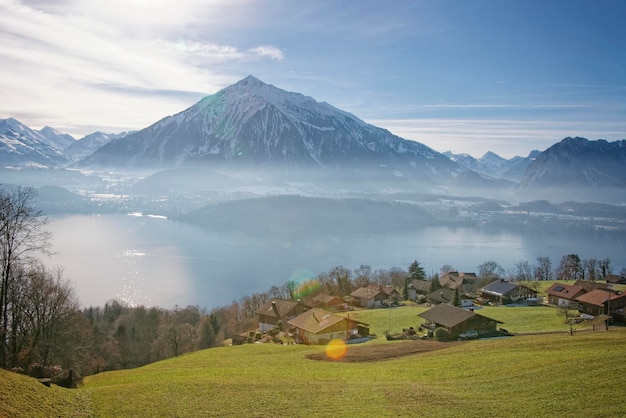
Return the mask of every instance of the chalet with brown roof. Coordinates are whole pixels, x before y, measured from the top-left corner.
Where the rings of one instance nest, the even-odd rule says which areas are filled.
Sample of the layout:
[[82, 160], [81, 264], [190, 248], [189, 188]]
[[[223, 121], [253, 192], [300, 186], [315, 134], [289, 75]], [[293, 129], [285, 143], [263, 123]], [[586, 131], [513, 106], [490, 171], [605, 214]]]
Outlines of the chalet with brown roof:
[[387, 295], [389, 303], [394, 302], [396, 302], [401, 299], [401, 294], [394, 287], [390, 286], [385, 286], [373, 284], [371, 284], [367, 287], [370, 289], [379, 290], [385, 294]]
[[580, 296], [576, 299], [580, 306], [579, 310], [582, 313], [594, 316], [601, 315], [609, 315], [626, 307], [626, 293], [618, 294], [608, 290], [595, 289]]
[[603, 283], [601, 283], [585, 280], [577, 280], [574, 284], [575, 286], [579, 286], [583, 288], [585, 292], [589, 292], [596, 289], [605, 290], [611, 290], [611, 286], [607, 284]]
[[[434, 304], [438, 304], [442, 303], [447, 304], [452, 304], [454, 300], [454, 295], [456, 291], [452, 289], [446, 288], [442, 288], [430, 293], [426, 297], [428, 303]], [[473, 298], [459, 291], [459, 305], [462, 307], [468, 307], [473, 306]]]
[[315, 307], [326, 307], [334, 309], [343, 309], [347, 308], [346, 302], [339, 297], [323, 293], [315, 296], [312, 300]]
[[530, 298], [537, 298], [537, 292], [525, 286], [516, 284], [502, 279], [498, 279], [479, 290], [481, 300], [501, 304], [513, 303], [521, 301], [525, 301]]
[[497, 324], [502, 322], [480, 315], [470, 310], [464, 309], [447, 304], [439, 304], [428, 310], [417, 315], [427, 321], [421, 326], [432, 331], [439, 327], [443, 327], [453, 334], [457, 334], [470, 330], [475, 330], [480, 334], [488, 334], [497, 332]]
[[548, 296], [548, 303], [552, 305], [563, 307], [569, 307], [573, 303], [577, 303], [575, 299], [586, 293], [585, 289], [583, 287], [575, 285], [570, 285], [556, 282], [545, 291]]
[[475, 290], [476, 285], [478, 278], [475, 273], [465, 273], [456, 271], [452, 271], [446, 273], [439, 277], [439, 281], [442, 286], [447, 288], [454, 289], [458, 288], [464, 292], [469, 293]]
[[365, 323], [337, 314], [332, 313], [316, 308], [314, 308], [288, 321], [289, 325], [295, 328], [295, 338], [297, 342], [307, 344], [321, 344], [326, 343], [334, 339], [345, 340], [362, 336], [367, 336], [369, 333], [369, 325]]
[[604, 278], [607, 284], [609, 283], [614, 284], [626, 284], [626, 276], [622, 275], [611, 274], [607, 274]]
[[431, 281], [423, 280], [412, 280], [409, 284], [407, 290], [408, 295], [407, 296], [409, 300], [416, 301], [418, 295], [426, 295], [430, 293]]
[[380, 286], [375, 286], [371, 287], [362, 287], [357, 289], [350, 294], [350, 297], [355, 301], [357, 305], [366, 308], [373, 308], [382, 306], [387, 303], [390, 303], [390, 296], [381, 289]]
[[285, 325], [288, 320], [308, 310], [310, 307], [299, 301], [294, 301], [278, 299], [270, 299], [255, 312], [259, 318], [259, 331], [266, 331], [276, 327], [280, 321]]

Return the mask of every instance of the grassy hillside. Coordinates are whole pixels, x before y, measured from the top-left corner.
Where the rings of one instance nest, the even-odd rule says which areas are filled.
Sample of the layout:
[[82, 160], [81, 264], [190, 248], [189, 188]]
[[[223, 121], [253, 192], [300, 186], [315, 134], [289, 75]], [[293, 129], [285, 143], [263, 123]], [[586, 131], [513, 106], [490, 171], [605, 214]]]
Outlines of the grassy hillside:
[[93, 410], [88, 392], [83, 390], [77, 391], [68, 390], [56, 386], [46, 387], [35, 379], [0, 369], [0, 417], [48, 418], [53, 417], [88, 417], [93, 416]]
[[581, 333], [572, 336], [559, 334], [473, 341], [436, 351], [378, 362], [348, 363], [309, 360], [305, 355], [321, 351], [320, 347], [262, 345], [248, 345], [207, 350], [133, 370], [100, 374], [88, 378], [83, 389], [90, 392], [97, 416], [286, 416], [499, 416], [622, 416], [626, 408], [626, 400], [618, 389], [626, 372], [626, 330], [615, 329], [609, 332]]
[[[609, 331], [582, 332], [569, 336], [553, 308], [537, 307], [533, 308], [485, 308], [482, 314], [503, 320], [509, 330], [520, 330], [534, 323], [536, 332], [541, 327], [563, 326], [558, 334], [520, 336], [449, 344], [446, 348], [379, 361], [341, 362], [311, 360], [306, 356], [323, 352], [323, 347], [289, 346], [258, 344], [210, 349], [171, 359], [136, 369], [103, 373], [85, 378], [84, 386], [76, 390], [45, 387], [35, 380], [7, 372], [0, 372], [0, 416], [190, 417], [221, 416], [404, 416], [497, 417], [516, 416], [585, 416], [622, 417], [626, 408], [626, 400], [619, 390], [626, 371], [626, 329], [614, 327]], [[423, 311], [422, 307], [407, 306], [398, 308], [351, 312], [350, 316], [368, 323], [382, 337], [365, 344], [347, 347], [349, 351], [399, 344], [427, 344], [423, 341], [405, 342], [386, 342], [382, 335], [389, 327], [392, 331], [419, 324], [417, 313]]]

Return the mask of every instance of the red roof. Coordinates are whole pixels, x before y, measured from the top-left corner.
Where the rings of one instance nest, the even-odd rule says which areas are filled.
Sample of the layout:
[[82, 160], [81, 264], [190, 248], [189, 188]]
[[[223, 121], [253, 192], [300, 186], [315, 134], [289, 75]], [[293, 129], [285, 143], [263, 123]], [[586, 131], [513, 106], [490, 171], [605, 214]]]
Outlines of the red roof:
[[599, 306], [603, 306], [608, 301], [610, 296], [610, 301], [621, 300], [626, 298], [626, 293], [619, 295], [606, 290], [595, 289], [581, 296], [576, 299], [577, 301], [594, 305]]
[[585, 293], [585, 289], [583, 287], [575, 285], [571, 285], [560, 283], [555, 283], [546, 290], [546, 294], [569, 300], [573, 300], [577, 297]]

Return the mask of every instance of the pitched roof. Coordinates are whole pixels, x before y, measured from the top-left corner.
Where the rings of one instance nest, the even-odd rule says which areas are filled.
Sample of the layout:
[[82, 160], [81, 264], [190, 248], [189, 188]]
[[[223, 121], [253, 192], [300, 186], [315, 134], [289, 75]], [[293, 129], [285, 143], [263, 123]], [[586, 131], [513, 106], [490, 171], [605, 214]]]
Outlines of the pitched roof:
[[[272, 317], [276, 317], [279, 319], [283, 318], [289, 314], [300, 302], [278, 299], [271, 299], [267, 301], [261, 307], [256, 310], [256, 314], [268, 316]], [[274, 308], [275, 305], [276, 311]]]
[[431, 284], [431, 281], [421, 280], [414, 280], [410, 282], [409, 286], [419, 291], [425, 292], [429, 292]]
[[497, 296], [504, 296], [519, 287], [517, 285], [502, 279], [498, 279], [484, 287], [480, 290], [481, 292]]
[[371, 299], [381, 293], [381, 290], [362, 287], [357, 289], [350, 294], [350, 296], [361, 299]]
[[[428, 310], [417, 315], [431, 322], [450, 328], [468, 320], [469, 319], [476, 316], [487, 318], [472, 311], [465, 310], [448, 304], [439, 304]], [[501, 323], [499, 320], [495, 322]]]
[[607, 290], [595, 289], [591, 291], [580, 296], [576, 299], [577, 301], [594, 305], [599, 306], [603, 306], [609, 299], [612, 301], [624, 298], [626, 298], [626, 293], [618, 295]]
[[453, 271], [446, 273], [439, 278], [439, 281], [442, 286], [446, 286], [451, 288], [455, 288], [460, 286], [463, 284], [470, 284], [476, 281], [478, 278], [475, 273], [466, 273], [460, 272]]
[[330, 294], [321, 293], [313, 298], [313, 301], [320, 303], [327, 304], [333, 302], [341, 303], [343, 301], [338, 296], [328, 295]]
[[373, 290], [379, 290], [379, 291], [384, 293], [387, 295], [391, 295], [394, 293], [398, 293], [396, 289], [393, 287], [389, 286], [385, 286], [379, 285], [371, 284], [366, 288]]
[[605, 277], [605, 281], [608, 283], [612, 283], [621, 284], [626, 283], [626, 277], [622, 275], [611, 274], [607, 274]]
[[452, 301], [454, 297], [455, 290], [448, 288], [443, 288], [433, 291], [427, 295], [427, 299], [433, 300], [442, 303], [448, 303]]
[[604, 289], [606, 290], [611, 288], [607, 285], [603, 283], [598, 283], [586, 280], [577, 280], [574, 284], [574, 285], [582, 287], [584, 290], [588, 292], [595, 289]]
[[557, 282], [550, 286], [546, 291], [547, 294], [559, 297], [565, 299], [571, 300], [585, 293], [585, 289], [580, 286], [574, 285], [570, 285]]
[[351, 325], [362, 324], [367, 326], [368, 324], [345, 317], [341, 315], [331, 313], [320, 309], [315, 308], [305, 312], [302, 314], [288, 321], [288, 324], [312, 333], [319, 333], [332, 326], [345, 320], [349, 326]]

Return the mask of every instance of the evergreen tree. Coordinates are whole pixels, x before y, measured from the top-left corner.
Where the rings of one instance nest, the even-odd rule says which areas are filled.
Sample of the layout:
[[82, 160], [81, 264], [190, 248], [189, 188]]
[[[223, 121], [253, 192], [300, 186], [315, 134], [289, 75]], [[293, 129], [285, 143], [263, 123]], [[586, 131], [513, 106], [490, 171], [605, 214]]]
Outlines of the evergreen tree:
[[452, 301], [452, 305], [455, 306], [460, 306], [460, 299], [458, 289], [457, 287], [454, 292], [453, 300]]
[[408, 269], [408, 275], [406, 278], [404, 285], [404, 298], [408, 300], [408, 287], [410, 282], [414, 280], [425, 280], [426, 276], [424, 269], [416, 260], [412, 262]]
[[443, 287], [440, 282], [437, 274], [435, 274], [431, 280], [429, 291], [431, 293]]

